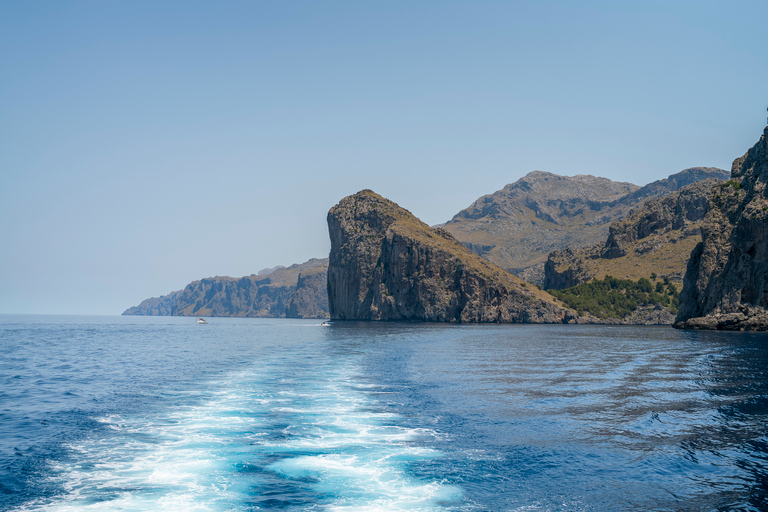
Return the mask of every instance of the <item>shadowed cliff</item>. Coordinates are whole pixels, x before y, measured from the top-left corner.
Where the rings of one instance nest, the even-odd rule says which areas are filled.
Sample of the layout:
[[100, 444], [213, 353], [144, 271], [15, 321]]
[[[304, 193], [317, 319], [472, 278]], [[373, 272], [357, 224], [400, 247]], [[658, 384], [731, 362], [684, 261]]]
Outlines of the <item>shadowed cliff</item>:
[[675, 327], [690, 328], [757, 330], [768, 330], [768, 220], [768, 150], [767, 146], [768, 132], [767, 126], [759, 141], [743, 156], [734, 161], [730, 179], [716, 189], [708, 204], [708, 209], [702, 225], [702, 240], [692, 252], [685, 276], [680, 308]]

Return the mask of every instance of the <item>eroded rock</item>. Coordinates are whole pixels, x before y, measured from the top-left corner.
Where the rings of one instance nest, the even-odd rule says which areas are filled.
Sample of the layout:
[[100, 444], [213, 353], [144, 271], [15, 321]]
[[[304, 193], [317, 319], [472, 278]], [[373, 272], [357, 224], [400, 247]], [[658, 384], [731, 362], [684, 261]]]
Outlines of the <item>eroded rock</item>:
[[564, 307], [550, 295], [523, 281], [470, 251], [445, 230], [431, 228], [401, 207], [369, 190], [364, 190], [342, 200], [328, 212], [328, 222], [331, 245], [328, 273], [328, 293], [331, 318], [338, 320], [409, 320], [447, 322], [497, 322], [564, 323], [578, 321], [575, 312]]

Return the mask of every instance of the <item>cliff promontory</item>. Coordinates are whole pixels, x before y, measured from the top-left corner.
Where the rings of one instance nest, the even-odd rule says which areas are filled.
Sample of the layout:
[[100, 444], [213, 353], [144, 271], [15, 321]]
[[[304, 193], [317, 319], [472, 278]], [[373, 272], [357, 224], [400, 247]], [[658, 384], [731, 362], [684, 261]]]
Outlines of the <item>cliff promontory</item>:
[[768, 167], [768, 126], [760, 139], [745, 155], [735, 160], [732, 166], [731, 179], [721, 185], [711, 197], [701, 230], [702, 242], [697, 245], [691, 254], [684, 280], [680, 308], [675, 327], [738, 330], [768, 330], [768, 189]]
[[328, 318], [328, 308], [326, 282], [328, 259], [312, 259], [304, 263], [264, 270], [258, 274], [237, 278], [217, 276], [194, 281], [181, 290], [159, 297], [144, 300], [137, 306], [127, 309], [122, 315], [181, 316], [267, 317], [312, 318]]
[[338, 320], [412, 320], [446, 322], [500, 322], [561, 323], [576, 322], [577, 315], [550, 296], [473, 253], [444, 230], [431, 228], [406, 210], [369, 190], [364, 190], [342, 200], [329, 211], [327, 218], [331, 243], [328, 272], [328, 295], [331, 318]]

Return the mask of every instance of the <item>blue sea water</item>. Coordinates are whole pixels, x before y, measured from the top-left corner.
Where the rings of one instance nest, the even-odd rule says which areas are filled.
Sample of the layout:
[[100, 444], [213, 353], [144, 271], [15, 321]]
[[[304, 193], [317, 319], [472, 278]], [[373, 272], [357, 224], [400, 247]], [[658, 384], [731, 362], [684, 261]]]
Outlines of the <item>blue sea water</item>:
[[308, 320], [214, 318], [201, 327], [190, 318], [142, 317], [0, 316], [0, 511], [248, 511], [257, 510], [330, 511], [665, 511], [768, 510], [768, 334], [675, 331], [662, 327], [488, 325], [484, 326], [386, 323], [336, 323], [329, 328]]

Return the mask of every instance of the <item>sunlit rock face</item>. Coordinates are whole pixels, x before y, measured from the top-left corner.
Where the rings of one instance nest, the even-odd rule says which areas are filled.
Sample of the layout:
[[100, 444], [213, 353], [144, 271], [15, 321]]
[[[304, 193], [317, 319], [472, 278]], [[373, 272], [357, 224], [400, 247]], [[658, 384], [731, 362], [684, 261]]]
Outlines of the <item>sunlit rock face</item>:
[[576, 313], [559, 305], [554, 298], [473, 253], [444, 230], [431, 228], [401, 207], [369, 190], [364, 190], [342, 200], [328, 212], [328, 222], [331, 245], [328, 273], [328, 293], [331, 318], [338, 320], [411, 320], [445, 322], [507, 322], [560, 323], [577, 321]]

